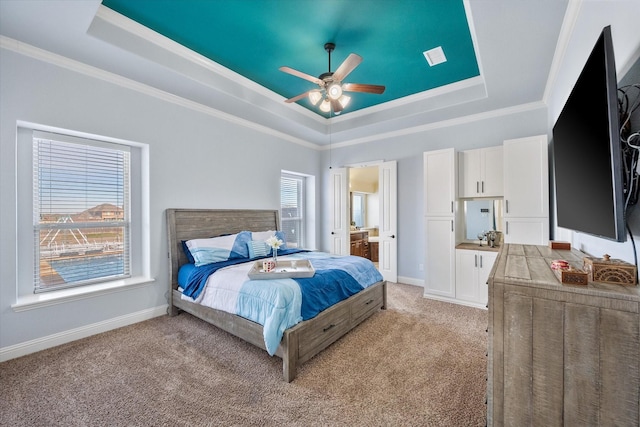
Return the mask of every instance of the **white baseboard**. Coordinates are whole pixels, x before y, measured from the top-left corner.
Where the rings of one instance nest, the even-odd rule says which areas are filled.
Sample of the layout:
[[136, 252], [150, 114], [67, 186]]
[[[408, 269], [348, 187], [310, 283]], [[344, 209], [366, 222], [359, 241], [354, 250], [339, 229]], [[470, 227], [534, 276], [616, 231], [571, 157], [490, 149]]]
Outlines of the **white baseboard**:
[[0, 362], [2, 362], [50, 348], [80, 339], [150, 319], [167, 314], [167, 305], [160, 306], [114, 318], [62, 332], [6, 347], [0, 349]]
[[425, 293], [424, 298], [445, 302], [477, 308], [487, 310], [486, 304], [477, 303], [469, 302], [452, 298], [439, 296]]
[[400, 283], [405, 284], [422, 287], [424, 288], [424, 279], [419, 279], [408, 277], [400, 277], [400, 275], [397, 279], [399, 284]]

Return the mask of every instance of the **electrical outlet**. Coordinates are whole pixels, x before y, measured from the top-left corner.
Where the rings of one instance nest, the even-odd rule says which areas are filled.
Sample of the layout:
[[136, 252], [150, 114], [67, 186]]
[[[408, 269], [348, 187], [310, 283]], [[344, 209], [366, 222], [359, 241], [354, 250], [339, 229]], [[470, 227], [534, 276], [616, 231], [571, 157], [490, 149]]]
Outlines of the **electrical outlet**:
[[424, 270], [424, 266], [423, 264], [419, 264], [418, 269], [419, 267], [419, 271], [423, 271]]

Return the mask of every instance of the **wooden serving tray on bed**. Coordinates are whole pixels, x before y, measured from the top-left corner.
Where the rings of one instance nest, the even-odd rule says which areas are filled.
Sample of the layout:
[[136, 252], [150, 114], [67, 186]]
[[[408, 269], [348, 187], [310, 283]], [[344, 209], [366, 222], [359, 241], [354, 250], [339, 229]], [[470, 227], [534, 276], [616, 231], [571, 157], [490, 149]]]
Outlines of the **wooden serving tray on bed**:
[[264, 271], [263, 266], [263, 260], [255, 262], [248, 274], [248, 277], [253, 280], [288, 278], [304, 278], [313, 277], [315, 273], [315, 270], [309, 260], [289, 260], [277, 261], [274, 270], [267, 272]]

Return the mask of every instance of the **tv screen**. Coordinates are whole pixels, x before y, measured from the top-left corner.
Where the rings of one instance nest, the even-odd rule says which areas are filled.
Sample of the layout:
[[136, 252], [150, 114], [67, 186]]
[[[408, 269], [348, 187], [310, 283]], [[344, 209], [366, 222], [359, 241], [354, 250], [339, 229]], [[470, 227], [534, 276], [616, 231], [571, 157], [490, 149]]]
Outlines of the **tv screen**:
[[553, 153], [555, 177], [557, 217], [557, 226], [621, 242], [626, 240], [624, 220], [624, 199], [622, 161], [617, 103], [617, 80], [610, 27], [605, 27], [590, 55], [566, 103], [553, 128]]

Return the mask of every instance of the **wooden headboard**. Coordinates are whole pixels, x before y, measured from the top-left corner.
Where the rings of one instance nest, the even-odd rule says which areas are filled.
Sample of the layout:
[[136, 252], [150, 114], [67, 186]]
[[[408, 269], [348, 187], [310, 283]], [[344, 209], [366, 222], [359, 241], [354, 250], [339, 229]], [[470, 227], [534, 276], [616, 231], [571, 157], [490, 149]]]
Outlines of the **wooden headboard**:
[[199, 238], [207, 238], [244, 231], [255, 231], [280, 230], [279, 210], [216, 209], [167, 209], [166, 213], [169, 259], [169, 271], [171, 283], [171, 289], [178, 289], [177, 279], [179, 267], [188, 262], [182, 247], [182, 241]]

